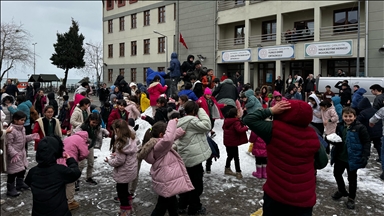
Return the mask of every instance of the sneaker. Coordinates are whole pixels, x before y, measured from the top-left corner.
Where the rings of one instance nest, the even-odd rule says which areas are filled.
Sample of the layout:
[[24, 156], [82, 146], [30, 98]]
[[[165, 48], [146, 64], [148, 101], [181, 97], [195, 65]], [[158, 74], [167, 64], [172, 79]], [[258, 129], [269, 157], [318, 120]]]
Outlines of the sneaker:
[[75, 180], [75, 191], [79, 191], [80, 187], [79, 189], [79, 183], [80, 183], [78, 179], [76, 182]]
[[236, 172], [235, 174], [230, 168], [225, 168], [225, 172], [224, 173], [225, 175], [229, 175], [236, 176]]
[[120, 201], [118, 197], [114, 197], [113, 200], [115, 203], [120, 203]]
[[347, 197], [348, 195], [347, 191], [346, 193], [342, 193], [338, 191], [336, 191], [332, 196], [332, 197], [334, 200], [338, 200], [343, 197]]
[[349, 209], [355, 209], [355, 203], [353, 199], [352, 198], [348, 198], [348, 200], [346, 204], [346, 207]]
[[76, 201], [74, 201], [68, 204], [68, 206], [69, 210], [73, 210], [79, 208], [79, 203]]
[[97, 185], [97, 182], [92, 179], [93, 178], [89, 178], [85, 181], [88, 183], [95, 185]]
[[206, 208], [204, 207], [200, 207], [202, 208], [198, 210], [194, 213], [188, 213], [188, 215], [206, 215]]
[[129, 195], [133, 198], [131, 199], [135, 199], [135, 198], [137, 194], [136, 193], [132, 193]]

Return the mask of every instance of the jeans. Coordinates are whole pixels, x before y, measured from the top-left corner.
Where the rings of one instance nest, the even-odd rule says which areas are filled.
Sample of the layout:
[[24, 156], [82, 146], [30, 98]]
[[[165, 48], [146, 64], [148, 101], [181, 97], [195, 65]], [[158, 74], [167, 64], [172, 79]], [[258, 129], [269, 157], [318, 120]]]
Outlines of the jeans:
[[178, 195], [180, 196], [179, 203], [179, 208], [182, 209], [186, 209], [188, 206], [188, 214], [196, 214], [197, 211], [201, 209], [202, 205], [200, 201], [200, 195], [202, 194], [203, 190], [203, 172], [204, 172], [202, 164], [201, 163], [193, 167], [186, 167], [189, 177], [195, 189], [194, 190]]
[[178, 204], [176, 196], [174, 196], [167, 198], [160, 196], [159, 195], [158, 200], [156, 205], [151, 215], [152, 216], [164, 216], [167, 210], [169, 216], [178, 216]]
[[233, 159], [234, 159], [236, 172], [241, 172], [240, 165], [239, 157], [238, 148], [237, 146], [227, 146], [226, 149], [227, 153], [226, 168], [230, 168], [230, 164], [232, 160]]
[[169, 95], [166, 96], [170, 96], [172, 97], [175, 93], [177, 96], [177, 85], [180, 80], [180, 77], [174, 77], [172, 78], [171, 79], [171, 86], [169, 87], [170, 89]]
[[264, 192], [263, 201], [264, 199], [263, 208], [263, 216], [276, 216], [280, 215], [289, 216], [312, 216], [313, 207], [301, 207], [293, 206], [281, 203], [276, 201]]
[[129, 193], [128, 191], [129, 183], [117, 183], [116, 186], [116, 188], [119, 200], [120, 200], [120, 206], [130, 206], [129, 201]]
[[338, 191], [342, 193], [342, 194], [346, 194], [347, 192], [345, 187], [345, 183], [343, 177], [344, 170], [347, 170], [349, 186], [349, 198], [354, 199], [355, 199], [356, 195], [357, 185], [357, 170], [351, 171], [349, 169], [349, 164], [346, 162], [336, 159], [334, 165], [334, 176], [337, 183], [338, 189]]

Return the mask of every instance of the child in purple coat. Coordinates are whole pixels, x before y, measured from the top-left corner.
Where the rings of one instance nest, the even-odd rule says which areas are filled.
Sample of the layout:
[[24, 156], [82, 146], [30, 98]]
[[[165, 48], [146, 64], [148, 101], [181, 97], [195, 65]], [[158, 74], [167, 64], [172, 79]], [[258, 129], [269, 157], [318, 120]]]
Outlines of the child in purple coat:
[[253, 172], [252, 175], [257, 178], [261, 179], [262, 178], [266, 179], [267, 177], [266, 169], [267, 163], [267, 154], [266, 143], [257, 135], [253, 132], [252, 131], [250, 137], [249, 141], [253, 144], [252, 153], [255, 157], [256, 168], [256, 172]]

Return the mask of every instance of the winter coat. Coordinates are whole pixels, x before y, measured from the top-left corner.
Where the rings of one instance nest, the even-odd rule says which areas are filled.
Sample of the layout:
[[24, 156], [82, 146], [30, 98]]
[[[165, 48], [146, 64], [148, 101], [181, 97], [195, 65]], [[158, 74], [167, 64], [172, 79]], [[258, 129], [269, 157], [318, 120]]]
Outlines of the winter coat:
[[[37, 119], [33, 129], [32, 133], [37, 133], [39, 134], [39, 138], [37, 139], [35, 139], [35, 151], [40, 141], [40, 140], [46, 136], [45, 130], [48, 126], [48, 120], [44, 117]], [[59, 136], [61, 139], [64, 133], [65, 134], [66, 134], [66, 130], [63, 130], [61, 129], [59, 120], [55, 118], [52, 118], [52, 122], [53, 130], [54, 135]]]
[[[113, 106], [112, 105], [108, 107], [106, 107], [105, 105], [101, 107], [101, 111], [100, 116], [101, 114], [102, 119], [104, 122], [104, 124], [107, 124], [108, 122], [108, 120], [109, 116], [113, 109]], [[105, 125], [107, 126], [109, 125]]]
[[[108, 130], [100, 127], [96, 129], [96, 133], [95, 142], [94, 146], [91, 145], [92, 141], [92, 140], [88, 140], [89, 145], [88, 148], [91, 149], [89, 148], [101, 149], [101, 147], [103, 143], [103, 137], [105, 137], [109, 136], [109, 134]], [[74, 133], [79, 132], [87, 132], [82, 129], [81, 126], [79, 126], [73, 130]], [[89, 139], [88, 136], [86, 137]]]
[[8, 107], [4, 104], [6, 97], [9, 101], [10, 99], [11, 107], [14, 109], [18, 108], [14, 105], [15, 100], [13, 96], [6, 94], [8, 93], [3, 93], [1, 96], [1, 108], [6, 116], [5, 120], [3, 121], [5, 122], [9, 125], [12, 121], [12, 116], [11, 112]]
[[203, 84], [199, 81], [201, 80], [196, 80], [193, 84], [192, 90], [196, 96], [197, 97], [199, 98], [200, 97], [204, 94], [204, 89]]
[[[194, 65], [193, 61], [190, 61], [190, 58], [193, 58], [194, 60], [194, 56], [192, 55], [188, 55], [187, 60], [183, 62], [180, 68], [182, 73], [186, 72], [193, 71], [195, 66]], [[183, 78], [188, 78], [188, 79], [184, 79], [185, 81], [189, 81], [189, 78], [190, 77], [185, 77]]]
[[46, 137], [41, 141], [36, 154], [36, 160], [38, 165], [29, 170], [28, 174], [25, 180], [26, 184], [31, 187], [33, 198], [32, 216], [45, 216], [49, 215], [66, 216], [72, 215], [68, 208], [66, 193], [66, 184], [72, 183], [80, 177], [81, 173], [78, 167], [78, 164], [74, 158], [67, 158], [66, 163], [67, 167], [56, 163], [57, 158], [62, 157], [63, 147], [62, 143], [60, 144], [58, 140], [52, 137]]
[[350, 105], [352, 101], [351, 102], [352, 91], [351, 93], [351, 88], [349, 87], [346, 88], [341, 90], [343, 91], [339, 93], [340, 99], [341, 97], [341, 102], [339, 103], [343, 106], [347, 106], [348, 105], [347, 102], [350, 101], [350, 102], [349, 106]]
[[339, 122], [338, 116], [335, 110], [334, 106], [328, 107], [325, 111], [321, 110], [322, 119], [325, 129], [325, 134], [328, 135], [336, 132], [337, 123]]
[[[131, 94], [131, 89], [128, 84], [125, 80], [121, 80], [119, 84], [119, 88], [121, 95], [121, 97], [123, 97], [123, 93]], [[119, 99], [123, 99], [124, 98], [119, 98], [120, 96], [119, 94], [118, 97]]]
[[79, 94], [83, 92], [87, 92], [88, 89], [82, 86], [80, 86], [75, 90], [73, 99], [75, 100], [75, 96], [78, 94]]
[[309, 101], [308, 104], [312, 107], [313, 113], [312, 122], [315, 123], [323, 123], [321, 112], [320, 106], [320, 102], [319, 98], [315, 95], [317, 94], [312, 94], [308, 97], [311, 98], [313, 98], [315, 101], [317, 105], [316, 108], [313, 108], [313, 106]]
[[215, 119], [222, 119], [223, 117], [221, 110], [225, 105], [223, 104], [218, 104], [216, 100], [213, 96], [211, 96], [211, 100], [212, 100], [214, 105], [212, 107], [212, 113], [210, 112], [208, 104], [206, 99], [205, 96], [201, 96], [198, 100], [197, 102], [200, 108], [204, 109], [204, 110], [210, 118]]
[[357, 109], [360, 102], [364, 97], [363, 95], [367, 92], [366, 91], [364, 88], [359, 88], [352, 96], [352, 100], [351, 107], [355, 109]]
[[[371, 123], [377, 124], [380, 120], [381, 119], [383, 126], [384, 124], [384, 107], [381, 108], [373, 115], [369, 121]], [[382, 128], [383, 132], [382, 130], [382, 134], [384, 137], [384, 127]]]
[[[73, 128], [75, 128], [82, 124], [86, 119], [84, 119], [83, 114], [83, 110], [78, 106], [75, 107], [70, 119], [70, 123]], [[84, 110], [88, 113], [88, 117], [91, 114], [89, 110], [89, 109]]]
[[162, 94], [167, 90], [167, 86], [163, 86], [161, 83], [157, 82], [153, 82], [153, 83], [149, 85], [148, 90], [148, 91], [150, 98], [150, 106], [156, 106], [157, 102], [157, 100], [160, 96]]
[[148, 98], [146, 93], [142, 92], [140, 96], [140, 104], [141, 112], [145, 112], [145, 111], [150, 105], [150, 100]]
[[384, 107], [384, 93], [381, 94], [376, 96], [373, 103], [373, 108], [377, 109], [378, 110], [383, 107]]
[[249, 140], [252, 144], [253, 142], [252, 154], [256, 157], [267, 157], [267, 148], [266, 144], [262, 138], [257, 135], [253, 132], [251, 132], [250, 138]]
[[247, 135], [248, 127], [244, 125], [243, 124], [238, 118], [225, 118], [224, 121], [222, 128], [223, 130], [223, 144], [227, 147], [238, 146], [247, 143], [248, 141]]
[[[40, 99], [40, 104], [35, 104], [38, 103], [38, 100], [37, 100], [39, 96], [39, 94], [36, 94], [34, 100], [33, 106], [34, 104], [34, 106], [37, 110], [42, 112], [44, 110], [45, 106], [46, 102], [47, 104], [47, 100], [46, 96], [42, 96]], [[38, 109], [38, 105], [40, 105], [41, 110]]]
[[47, 96], [49, 100], [49, 105], [53, 106], [54, 110], [54, 116], [57, 116], [58, 115], [58, 111], [59, 107], [57, 101], [55, 99], [55, 95], [52, 91], [50, 94], [49, 92]]
[[165, 122], [166, 124], [169, 121], [168, 116], [168, 111], [166, 106], [162, 107], [160, 107], [156, 109], [156, 112], [154, 117], [152, 118], [148, 116], [145, 117], [145, 119], [149, 124], [154, 125], [156, 122], [161, 121]]
[[166, 73], [164, 72], [157, 72], [150, 68], [148, 68], [147, 71], [147, 76], [146, 80], [147, 86], [149, 86], [153, 80], [155, 76], [159, 76], [160, 78], [160, 82], [163, 87], [165, 85], [165, 81], [164, 78], [166, 75]]
[[[75, 159], [76, 162], [79, 162], [87, 158], [89, 153], [88, 144], [88, 133], [85, 131], [80, 131], [82, 130], [75, 132], [70, 136], [63, 140], [64, 148], [64, 152], [68, 154]], [[63, 158], [56, 159], [58, 164], [66, 165], [65, 161], [67, 161]]]
[[339, 103], [341, 102], [341, 98], [339, 96], [335, 96], [331, 98], [332, 102], [333, 102], [333, 106], [335, 107], [336, 112], [338, 116], [339, 122], [342, 121], [342, 112], [343, 106]]
[[145, 161], [152, 165], [150, 172], [152, 179], [152, 186], [154, 191], [159, 195], [165, 197], [170, 197], [190, 191], [194, 189], [194, 188], [187, 172], [184, 163], [179, 155], [172, 147], [174, 140], [179, 138], [179, 137], [183, 136], [184, 132], [182, 128], [176, 128], [176, 121], [173, 120], [168, 123], [167, 129], [163, 137], [159, 139], [145, 159]]
[[377, 122], [374, 126], [375, 127], [370, 127], [369, 124], [369, 119], [373, 117], [377, 111], [377, 110], [373, 108], [368, 98], [364, 97], [360, 102], [358, 105], [359, 115], [357, 116], [357, 120], [361, 123], [367, 128], [369, 135], [371, 139], [378, 138], [382, 137], [382, 130], [383, 126], [382, 121]]
[[185, 135], [177, 140], [176, 141], [178, 152], [184, 162], [186, 167], [192, 167], [197, 165], [210, 158], [212, 153], [208, 144], [206, 136], [206, 133], [211, 130], [211, 123], [209, 117], [201, 107], [197, 113], [197, 117], [195, 116], [188, 115], [178, 120], [177, 127], [181, 128], [185, 131]]
[[[29, 142], [38, 137], [38, 134], [25, 135], [25, 129], [23, 125], [18, 125], [10, 124], [13, 128], [12, 132], [6, 134], [7, 148], [7, 173], [9, 174], [13, 174], [26, 170], [26, 167], [28, 167], [28, 161], [26, 156], [25, 145], [26, 142]], [[19, 159], [16, 163], [11, 163], [11, 160], [15, 155], [19, 155]]]
[[99, 91], [99, 101], [103, 101], [103, 102], [107, 101], [108, 97], [110, 93], [109, 89], [107, 88], [100, 88]]
[[315, 89], [315, 87], [316, 79], [312, 78], [314, 79], [308, 79], [310, 78], [306, 79], [305, 84], [305, 91], [307, 92], [314, 91]]
[[213, 89], [215, 87], [215, 83], [212, 81], [217, 77], [213, 76], [209, 77], [209, 75], [205, 75], [207, 76], [203, 76], [201, 80], [202, 83], [205, 89], [207, 86], [208, 88]]
[[181, 74], [180, 69], [180, 63], [178, 59], [177, 53], [173, 52], [171, 55], [170, 67], [168, 69], [170, 72], [170, 78], [180, 78]]
[[[121, 116], [120, 112], [118, 108], [114, 109], [113, 109], [110, 114], [108, 118], [107, 129], [110, 134], [110, 136], [113, 134], [112, 131], [113, 133], [112, 129], [112, 125], [114, 121], [121, 118]], [[124, 110], [125, 114], [125, 116], [124, 120], [127, 122], [128, 122], [128, 118], [129, 114], [126, 110]]]
[[237, 89], [232, 80], [231, 79], [227, 79], [220, 83], [219, 86], [213, 91], [212, 96], [213, 96], [218, 100], [220, 100], [224, 98], [229, 98], [235, 101], [238, 99], [238, 94]]
[[30, 110], [32, 106], [32, 105], [31, 101], [27, 100], [27, 101], [20, 103], [16, 108], [13, 106], [8, 107], [8, 109], [12, 116], [15, 112], [20, 111], [21, 111], [27, 115], [26, 122], [25, 120], [24, 126], [27, 126], [31, 124], [30, 121]]
[[365, 126], [360, 123], [356, 121], [351, 124], [347, 130], [347, 133], [345, 139], [343, 137], [343, 131], [346, 126], [345, 126], [344, 122], [339, 123], [336, 132], [339, 136], [343, 138], [343, 142], [337, 144], [332, 148], [331, 155], [331, 166], [335, 161], [335, 160], [339, 155], [342, 151], [345, 145], [347, 145], [348, 158], [349, 170], [354, 171], [361, 168], [365, 168], [367, 164], [368, 159], [370, 155], [370, 150], [371, 144], [369, 135], [367, 130]]
[[1, 119], [0, 122], [0, 148], [3, 152], [3, 154], [0, 154], [1, 167], [0, 168], [1, 173], [6, 173], [7, 169], [7, 155], [6, 150], [7, 146], [5, 136], [6, 138], [6, 130], [3, 129], [3, 125]]
[[192, 90], [188, 89], [189, 90], [185, 89], [183, 90], [181, 90], [178, 94], [179, 97], [183, 95], [186, 95], [188, 98], [189, 99], [193, 101], [197, 101], [198, 99], [194, 92]]
[[114, 167], [113, 172], [113, 176], [114, 180], [118, 183], [129, 183], [131, 182], [136, 178], [138, 170], [137, 166], [138, 166], [136, 154], [138, 149], [137, 146], [137, 139], [129, 139], [124, 147], [123, 146], [122, 152], [118, 150], [114, 151], [116, 155], [111, 157], [108, 161], [108, 164], [113, 167]]
[[126, 105], [125, 109], [129, 114], [128, 118], [131, 118], [135, 120], [140, 117], [140, 112], [136, 106], [136, 103], [135, 103], [131, 101], [127, 101], [127, 107]]
[[80, 102], [82, 99], [86, 98], [86, 97], [80, 94], [78, 94], [73, 97], [75, 97], [74, 102], [74, 106], [71, 106], [70, 116], [72, 116], [72, 114], [74, 111], [75, 107], [77, 107], [77, 106]]
[[273, 98], [271, 102], [271, 107], [273, 107], [277, 102], [274, 98], [278, 96], [280, 96], [282, 98], [281, 101], [285, 101], [288, 99], [284, 97], [283, 97], [280, 92], [274, 91], [273, 94]]
[[247, 97], [247, 101], [245, 105], [246, 109], [247, 109], [247, 113], [252, 113], [258, 109], [262, 109], [262, 105], [258, 99], [254, 96], [254, 94], [253, 90], [250, 89], [245, 92], [245, 96]]
[[124, 76], [122, 75], [118, 75], [114, 83], [114, 86], [119, 86], [122, 79], [123, 80], [124, 80]]

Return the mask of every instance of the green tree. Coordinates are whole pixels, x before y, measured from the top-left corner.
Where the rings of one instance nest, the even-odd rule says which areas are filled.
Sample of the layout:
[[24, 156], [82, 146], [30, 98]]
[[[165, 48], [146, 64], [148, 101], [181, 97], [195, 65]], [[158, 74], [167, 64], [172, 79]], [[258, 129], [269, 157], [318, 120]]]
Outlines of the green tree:
[[65, 70], [65, 75], [62, 84], [66, 86], [68, 75], [69, 69], [75, 68], [79, 69], [85, 67], [84, 57], [85, 51], [83, 47], [84, 36], [81, 34], [79, 34], [79, 26], [77, 22], [72, 18], [72, 25], [69, 29], [69, 31], [63, 34], [57, 33], [57, 43], [53, 45], [55, 49], [55, 52], [50, 59], [53, 65], [55, 65], [59, 68]]

